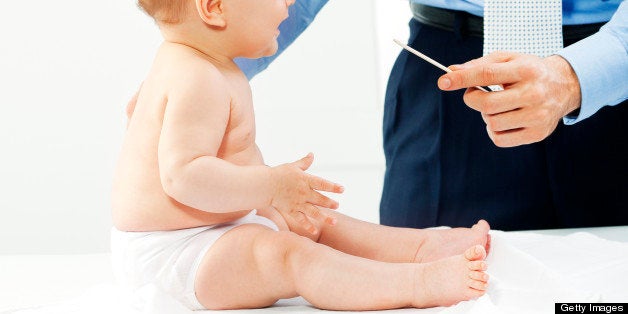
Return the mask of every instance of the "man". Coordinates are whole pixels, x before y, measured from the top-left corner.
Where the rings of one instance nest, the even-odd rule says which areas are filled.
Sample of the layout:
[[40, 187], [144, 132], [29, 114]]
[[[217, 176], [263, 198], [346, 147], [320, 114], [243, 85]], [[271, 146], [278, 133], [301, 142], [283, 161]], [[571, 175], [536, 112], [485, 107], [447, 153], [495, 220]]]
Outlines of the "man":
[[[381, 224], [419, 228], [438, 225], [467, 226], [481, 218], [489, 220], [495, 229], [514, 230], [628, 224], [628, 184], [628, 149], [626, 145], [628, 106], [603, 107], [626, 99], [626, 10], [625, 4], [618, 10], [621, 1], [564, 0], [563, 5], [563, 34], [566, 46], [585, 38], [583, 42], [560, 51], [558, 56], [544, 58], [506, 53], [496, 53], [456, 68], [455, 72], [442, 77], [441, 71], [403, 51], [397, 59], [388, 84], [384, 116], [384, 148], [387, 166], [380, 210]], [[483, 8], [478, 1], [413, 0], [409, 45], [445, 64], [461, 64], [481, 56], [483, 40]], [[281, 44], [284, 48], [307, 26], [326, 0], [297, 1], [288, 24], [283, 25]], [[508, 83], [504, 92], [484, 94], [476, 90], [443, 92], [434, 84], [437, 80], [441, 89], [449, 91], [476, 85]], [[241, 62], [250, 77], [265, 67], [271, 60]], [[616, 12], [612, 35], [596, 32]], [[523, 78], [514, 78], [519, 83], [514, 89], [502, 74], [531, 74]], [[617, 56], [617, 42], [623, 42], [624, 55]], [[514, 112], [535, 112], [510, 119]], [[505, 149], [496, 146], [514, 146], [533, 142], [537, 143]], [[570, 126], [557, 123], [563, 117]], [[542, 106], [554, 103], [553, 111]], [[603, 69], [611, 69], [610, 80]], [[482, 114], [464, 106], [463, 97], [469, 106]]]

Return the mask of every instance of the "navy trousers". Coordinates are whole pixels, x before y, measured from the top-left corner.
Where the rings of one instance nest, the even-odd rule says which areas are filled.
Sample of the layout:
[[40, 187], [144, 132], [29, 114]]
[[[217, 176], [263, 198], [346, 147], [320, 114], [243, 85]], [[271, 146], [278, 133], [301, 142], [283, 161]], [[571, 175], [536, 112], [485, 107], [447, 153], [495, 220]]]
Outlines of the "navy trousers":
[[[386, 94], [383, 127], [386, 172], [380, 207], [380, 222], [385, 225], [420, 228], [442, 225], [455, 226], [470, 226], [479, 219], [486, 219], [494, 229], [515, 230], [616, 225], [628, 225], [628, 103], [603, 108], [595, 115], [575, 125], [567, 126], [560, 122], [555, 132], [542, 142], [511, 148], [498, 148], [490, 141], [480, 114], [466, 106], [463, 101], [463, 91], [443, 92], [436, 87], [437, 78], [445, 72], [404, 51], [398, 57], [391, 73]], [[482, 38], [466, 36], [463, 29], [448, 31], [427, 26], [412, 19], [409, 45], [446, 65], [462, 63], [482, 55]]]

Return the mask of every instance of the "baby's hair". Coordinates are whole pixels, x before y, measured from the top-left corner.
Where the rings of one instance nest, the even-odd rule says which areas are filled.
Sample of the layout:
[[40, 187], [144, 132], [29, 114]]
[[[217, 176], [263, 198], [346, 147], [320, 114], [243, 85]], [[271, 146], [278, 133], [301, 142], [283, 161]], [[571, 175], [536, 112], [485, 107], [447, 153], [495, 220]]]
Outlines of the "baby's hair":
[[172, 24], [176, 24], [180, 22], [186, 11], [189, 4], [189, 0], [138, 0], [137, 4], [143, 11], [154, 19], [157, 23]]

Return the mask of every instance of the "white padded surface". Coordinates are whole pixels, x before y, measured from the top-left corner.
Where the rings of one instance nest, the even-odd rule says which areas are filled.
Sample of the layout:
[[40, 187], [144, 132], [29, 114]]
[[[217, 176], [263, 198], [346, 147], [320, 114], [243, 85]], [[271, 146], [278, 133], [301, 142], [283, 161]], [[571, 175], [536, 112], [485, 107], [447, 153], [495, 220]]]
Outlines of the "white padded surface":
[[[489, 272], [492, 276], [491, 287], [487, 295], [477, 300], [464, 302], [450, 308], [414, 309], [402, 309], [389, 311], [385, 313], [553, 313], [553, 303], [564, 299], [570, 302], [625, 302], [628, 298], [628, 292], [623, 285], [628, 279], [628, 226], [620, 227], [529, 232], [494, 232], [494, 249], [489, 257]], [[0, 313], [24, 314], [119, 313], [137, 314], [144, 313], [192, 313], [178, 307], [165, 298], [157, 298], [153, 305], [142, 309], [132, 308], [125, 304], [126, 297], [113, 281], [108, 254], [88, 254], [84, 255], [0, 255]], [[302, 297], [281, 301], [272, 307], [263, 309], [233, 311], [229, 313], [322, 312], [310, 306]], [[543, 289], [536, 289], [535, 284], [542, 283]], [[595, 234], [614, 241], [609, 241], [593, 235]], [[564, 236], [575, 231], [587, 231]], [[214, 311], [199, 311], [208, 314]]]

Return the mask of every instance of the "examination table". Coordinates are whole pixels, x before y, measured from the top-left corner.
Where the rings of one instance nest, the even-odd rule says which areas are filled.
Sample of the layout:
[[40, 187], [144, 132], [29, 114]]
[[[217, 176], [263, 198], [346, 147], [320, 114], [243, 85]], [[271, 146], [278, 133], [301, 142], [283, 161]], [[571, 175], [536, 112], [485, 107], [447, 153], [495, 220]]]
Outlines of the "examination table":
[[[491, 231], [493, 240], [491, 252], [488, 258], [490, 279], [490, 287], [486, 295], [476, 300], [462, 302], [454, 306], [424, 309], [399, 309], [386, 312], [391, 313], [554, 313], [554, 303], [561, 302], [583, 303], [596, 302], [628, 302], [628, 226], [613, 227], [545, 230], [518, 232]], [[141, 297], [143, 303], [131, 302], [128, 297], [115, 283], [111, 272], [108, 254], [87, 254], [83, 255], [0, 255], [0, 313], [22, 314], [53, 313], [125, 313], [134, 314], [145, 313], [166, 314], [191, 313], [170, 299], [156, 292], [148, 293]], [[287, 312], [304, 313], [323, 312], [314, 308], [301, 298], [280, 301], [272, 307], [262, 309], [229, 311], [233, 313], [266, 313]], [[214, 311], [200, 311], [200, 313], [214, 313]]]

